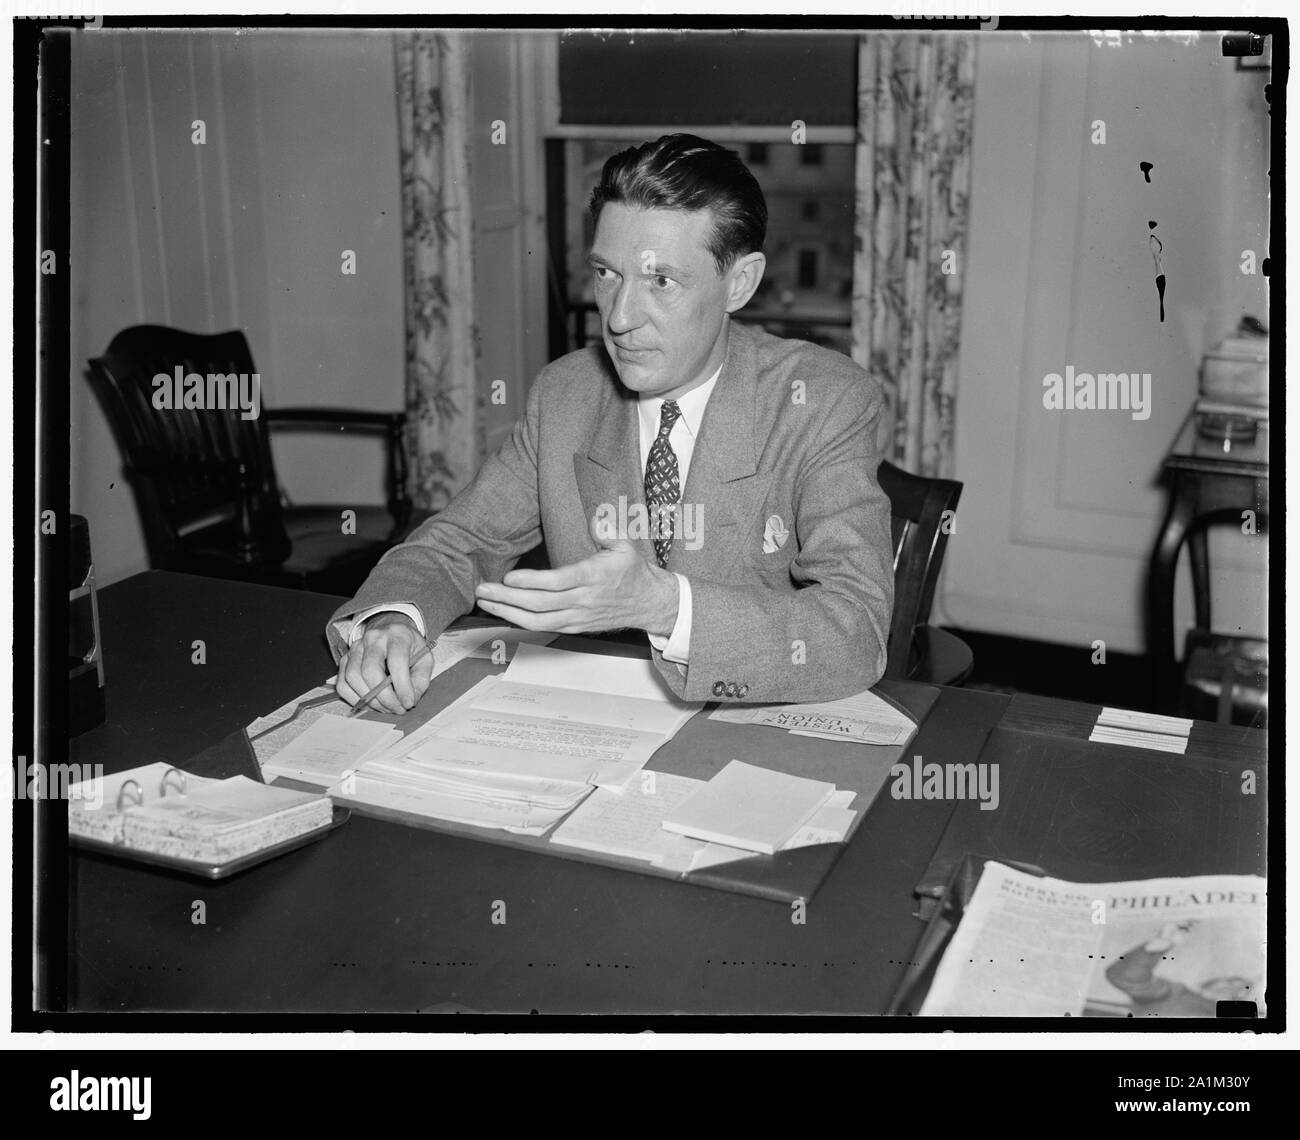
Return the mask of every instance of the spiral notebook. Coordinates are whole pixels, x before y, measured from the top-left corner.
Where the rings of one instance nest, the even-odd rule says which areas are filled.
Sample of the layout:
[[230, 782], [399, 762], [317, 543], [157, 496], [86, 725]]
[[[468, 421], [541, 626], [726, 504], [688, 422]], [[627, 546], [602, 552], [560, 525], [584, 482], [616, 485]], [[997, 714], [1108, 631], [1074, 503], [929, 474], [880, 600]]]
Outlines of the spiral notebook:
[[157, 763], [71, 785], [69, 792], [68, 828], [70, 839], [128, 855], [151, 856], [189, 866], [215, 868], [265, 852], [330, 826], [334, 821], [334, 805], [326, 796], [264, 785], [241, 775], [217, 780], [187, 773], [163, 763]]

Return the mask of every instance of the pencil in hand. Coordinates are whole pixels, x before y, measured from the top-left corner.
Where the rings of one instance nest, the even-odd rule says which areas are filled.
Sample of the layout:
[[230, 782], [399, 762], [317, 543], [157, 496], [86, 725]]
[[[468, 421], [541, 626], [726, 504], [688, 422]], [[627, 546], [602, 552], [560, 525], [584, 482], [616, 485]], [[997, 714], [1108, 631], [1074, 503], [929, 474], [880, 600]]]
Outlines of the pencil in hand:
[[[348, 719], [354, 717], [367, 710], [370, 703], [376, 696], [383, 692], [393, 684], [393, 679], [390, 675], [363, 695], [346, 715]], [[408, 667], [416, 664], [433, 650], [433, 644], [426, 639], [416, 650], [409, 660]]]

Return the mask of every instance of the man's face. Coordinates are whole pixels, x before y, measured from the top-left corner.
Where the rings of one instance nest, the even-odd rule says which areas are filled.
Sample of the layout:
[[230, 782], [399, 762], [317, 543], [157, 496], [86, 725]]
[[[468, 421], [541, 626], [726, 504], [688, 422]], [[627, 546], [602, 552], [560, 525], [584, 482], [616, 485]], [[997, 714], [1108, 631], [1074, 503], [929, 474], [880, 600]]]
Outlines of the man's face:
[[731, 293], [731, 272], [720, 274], [705, 244], [713, 228], [712, 212], [642, 209], [618, 203], [606, 203], [600, 214], [589, 259], [595, 274], [595, 300], [601, 316], [604, 344], [623, 384], [637, 393], [673, 399], [712, 376], [725, 355], [724, 318]]

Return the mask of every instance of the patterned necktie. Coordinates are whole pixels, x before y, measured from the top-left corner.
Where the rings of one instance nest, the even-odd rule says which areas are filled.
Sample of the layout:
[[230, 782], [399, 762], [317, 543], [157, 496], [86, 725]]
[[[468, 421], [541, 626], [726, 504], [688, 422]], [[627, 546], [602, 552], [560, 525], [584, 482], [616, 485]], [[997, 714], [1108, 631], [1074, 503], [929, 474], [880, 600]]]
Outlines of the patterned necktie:
[[676, 455], [669, 441], [670, 432], [681, 414], [678, 403], [667, 399], [662, 405], [659, 432], [648, 453], [645, 475], [645, 495], [651, 523], [651, 534], [659, 567], [665, 568], [673, 539], [673, 510], [680, 498], [679, 468]]

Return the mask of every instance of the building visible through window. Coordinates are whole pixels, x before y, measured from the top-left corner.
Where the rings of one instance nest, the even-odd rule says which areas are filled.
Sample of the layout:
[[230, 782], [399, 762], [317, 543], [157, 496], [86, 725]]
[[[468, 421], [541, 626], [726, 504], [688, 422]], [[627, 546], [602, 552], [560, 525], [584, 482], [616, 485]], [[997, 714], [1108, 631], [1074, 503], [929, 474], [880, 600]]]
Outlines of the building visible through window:
[[[749, 143], [720, 140], [741, 154], [761, 184], [768, 206], [765, 274], [759, 290], [735, 319], [759, 323], [775, 334], [809, 340], [848, 354], [852, 283], [854, 208], [854, 147], [850, 144]], [[606, 159], [631, 145], [630, 141], [573, 139], [563, 143], [564, 251], [557, 268], [564, 278], [565, 321], [570, 349], [601, 338], [594, 302], [591, 271], [585, 260], [595, 234], [586, 205]], [[647, 126], [644, 138], [651, 139], [669, 130]], [[807, 162], [810, 151], [817, 155], [815, 163]]]

